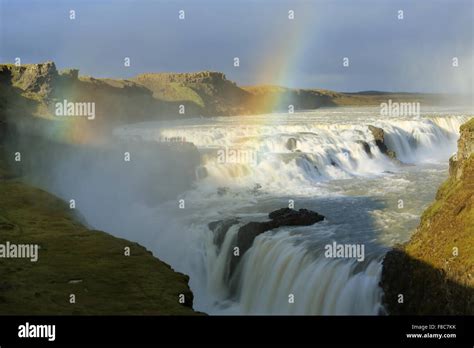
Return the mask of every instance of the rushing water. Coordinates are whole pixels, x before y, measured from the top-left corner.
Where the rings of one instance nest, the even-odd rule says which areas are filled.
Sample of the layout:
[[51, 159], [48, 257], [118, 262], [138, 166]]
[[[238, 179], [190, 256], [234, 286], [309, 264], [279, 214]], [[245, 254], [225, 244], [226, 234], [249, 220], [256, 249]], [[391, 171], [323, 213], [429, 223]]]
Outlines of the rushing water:
[[[446, 178], [448, 157], [455, 152], [459, 126], [469, 118], [457, 111], [437, 109], [417, 117], [380, 117], [374, 108], [339, 108], [297, 113], [199, 119], [131, 125], [117, 130], [119, 136], [161, 141], [167, 138], [184, 138], [197, 146], [202, 154], [202, 163], [194, 188], [181, 196], [185, 203], [185, 209], [179, 209], [177, 201], [161, 202], [155, 207], [143, 209], [128, 219], [144, 227], [132, 237], [144, 244], [176, 269], [190, 275], [190, 284], [195, 295], [195, 308], [209, 313], [278, 314], [383, 314], [379, 284], [383, 255], [396, 243], [406, 241], [417, 224], [421, 213], [432, 200], [438, 186]], [[279, 228], [259, 235], [231, 275], [230, 268], [238, 228], [247, 222], [265, 220], [268, 213], [292, 203], [296, 209], [307, 208], [324, 215], [326, 220], [311, 226]], [[324, 246], [334, 243], [365, 245], [365, 256], [363, 261], [352, 258], [326, 258]], [[368, 125], [384, 128], [387, 144], [406, 165], [399, 166], [382, 154], [375, 144]], [[222, 244], [217, 246], [213, 233], [207, 226], [209, 222], [237, 216], [240, 222], [229, 229]], [[364, 142], [370, 145], [370, 154], [364, 148]], [[234, 157], [221, 156], [233, 150]]]

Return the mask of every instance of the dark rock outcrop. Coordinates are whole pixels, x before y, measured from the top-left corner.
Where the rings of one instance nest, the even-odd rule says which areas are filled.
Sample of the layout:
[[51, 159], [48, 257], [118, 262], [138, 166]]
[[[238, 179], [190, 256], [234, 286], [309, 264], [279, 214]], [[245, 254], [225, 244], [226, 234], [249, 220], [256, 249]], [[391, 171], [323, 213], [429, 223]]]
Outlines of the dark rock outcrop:
[[227, 232], [230, 228], [232, 226], [239, 223], [239, 220], [236, 218], [232, 218], [230, 219], [215, 221], [214, 221], [208, 224], [208, 228], [212, 231], [214, 232], [214, 236], [213, 241], [216, 246], [217, 246], [218, 252], [219, 252], [223, 242], [224, 242], [225, 236]]
[[[313, 211], [305, 209], [296, 210], [288, 208], [284, 208], [271, 212], [268, 216], [270, 220], [261, 222], [249, 222], [239, 228], [234, 245], [239, 249], [239, 256], [234, 256], [230, 259], [229, 272], [231, 278], [241, 258], [252, 245], [255, 238], [262, 233], [284, 226], [308, 226], [326, 219], [323, 216]], [[241, 222], [236, 217], [224, 220], [214, 221], [208, 224], [209, 229], [214, 232], [214, 238], [213, 240], [219, 251], [224, 241], [226, 235], [230, 228]]]
[[368, 156], [371, 157], [373, 156], [370, 148], [370, 145], [366, 142], [362, 140], [360, 140], [356, 141], [356, 142], [361, 145]]
[[278, 210], [274, 211], [269, 214], [269, 218], [272, 219], [275, 224], [279, 226], [276, 227], [284, 226], [305, 225], [311, 225], [324, 219], [324, 217], [316, 212], [309, 210], [305, 209], [301, 209], [298, 211], [288, 208], [283, 208]]
[[240, 227], [237, 236], [236, 245], [239, 249], [239, 256], [233, 257], [230, 266], [232, 274], [241, 258], [252, 245], [255, 238], [259, 235], [270, 230], [285, 226], [307, 226], [324, 220], [324, 217], [316, 212], [305, 209], [301, 209], [298, 211], [288, 208], [284, 208], [274, 211], [269, 214], [270, 221], [260, 222], [250, 222]]
[[396, 160], [396, 153], [388, 148], [386, 144], [385, 143], [385, 137], [384, 130], [381, 128], [370, 125], [368, 127], [372, 134], [373, 134], [375, 142], [376, 145], [383, 154], [394, 160]]
[[297, 148], [297, 140], [294, 138], [289, 138], [286, 143], [286, 147], [288, 150], [293, 151]]
[[25, 92], [34, 93], [43, 98], [49, 98], [54, 88], [54, 83], [59, 75], [54, 62], [48, 60], [48, 62], [37, 64], [30, 64], [18, 66], [13, 64], [8, 64], [2, 65], [1, 69], [6, 72], [8, 70], [11, 76], [11, 83]]

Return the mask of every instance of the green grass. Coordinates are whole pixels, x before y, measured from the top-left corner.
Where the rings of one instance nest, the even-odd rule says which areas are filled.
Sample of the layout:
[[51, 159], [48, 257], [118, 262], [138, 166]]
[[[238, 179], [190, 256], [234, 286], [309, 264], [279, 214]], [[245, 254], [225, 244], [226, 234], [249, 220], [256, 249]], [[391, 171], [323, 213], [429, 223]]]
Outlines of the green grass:
[[[415, 314], [419, 315], [434, 314], [465, 314], [474, 315], [474, 154], [471, 153], [469, 157], [455, 164], [456, 168], [439, 189], [435, 201], [422, 215], [420, 225], [412, 236], [410, 241], [390, 252], [385, 256], [382, 283], [385, 295], [384, 299], [390, 314]], [[472, 145], [472, 131], [463, 133], [458, 144]], [[404, 304], [397, 303], [398, 294], [403, 294], [405, 298]], [[461, 128], [467, 131], [473, 125], [472, 121]]]
[[193, 89], [178, 82], [169, 82], [160, 78], [160, 77], [152, 74], [151, 76], [139, 76], [132, 80], [144, 86], [153, 92], [153, 96], [159, 100], [175, 102], [191, 102], [201, 107], [205, 107], [205, 103], [199, 94]]
[[[474, 280], [466, 276], [474, 271], [474, 154], [464, 161], [462, 167], [462, 176], [458, 179], [452, 176], [441, 186], [438, 192], [436, 201], [422, 214], [420, 226], [410, 242], [405, 247], [406, 252], [413, 257], [441, 269], [446, 268], [446, 260], [450, 260], [450, 269], [456, 273], [450, 274], [448, 271], [447, 276], [453, 276], [453, 280], [463, 284], [467, 282], [470, 286], [474, 286]], [[453, 258], [453, 247], [457, 247], [459, 251], [459, 256]], [[455, 272], [456, 268], [463, 272]]]
[[[196, 313], [189, 307], [180, 304], [178, 300], [180, 294], [184, 294], [187, 302], [192, 303], [192, 295], [187, 285], [187, 277], [174, 271], [167, 265], [154, 257], [143, 247], [135, 243], [115, 237], [100, 231], [89, 230], [77, 222], [72, 210], [63, 202], [48, 193], [15, 180], [0, 180], [0, 243], [33, 244], [40, 245], [39, 258], [37, 262], [32, 262], [28, 259], [0, 259], [0, 314], [132, 314], [187, 315]], [[69, 294], [76, 294], [76, 304], [69, 303]], [[124, 249], [127, 245], [131, 250], [131, 256], [124, 256]], [[83, 280], [79, 283], [70, 283], [71, 280]]]

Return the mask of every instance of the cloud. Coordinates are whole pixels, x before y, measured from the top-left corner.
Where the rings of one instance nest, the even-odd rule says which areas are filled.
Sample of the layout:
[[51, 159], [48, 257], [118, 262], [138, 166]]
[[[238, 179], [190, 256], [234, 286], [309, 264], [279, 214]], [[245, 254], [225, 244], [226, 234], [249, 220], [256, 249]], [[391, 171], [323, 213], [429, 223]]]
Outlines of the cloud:
[[[276, 77], [259, 74], [275, 57], [282, 61], [281, 69], [288, 69], [288, 83], [300, 87], [322, 87], [348, 91], [373, 89], [447, 92], [472, 91], [473, 72], [468, 66], [472, 66], [473, 38], [472, 16], [474, 3], [468, 0], [419, 0], [415, 2], [407, 0], [382, 1], [378, 0], [253, 1], [249, 0], [223, 1], [212, 0], [194, 1], [105, 0], [101, 1], [81, 0], [70, 2], [55, 0], [0, 0], [0, 60], [12, 62], [15, 57], [21, 57], [24, 64], [54, 59], [59, 67], [78, 67], [82, 73], [102, 77], [129, 77], [141, 72], [160, 71], [196, 71], [205, 69], [222, 71], [239, 84], [281, 83]], [[305, 17], [306, 22], [296, 38], [285, 34], [291, 24], [286, 18], [288, 9], [296, 10], [295, 21]], [[299, 51], [294, 55], [289, 52], [282, 53], [278, 40], [297, 40], [291, 47]], [[460, 57], [461, 68], [454, 70], [449, 67], [452, 57]], [[232, 60], [237, 55], [243, 63], [239, 69], [232, 67]], [[350, 68], [342, 68], [342, 57], [350, 57]], [[78, 15], [75, 21], [69, 20], [69, 9], [74, 9]], [[177, 15], [180, 9], [186, 10], [186, 20], [180, 21]], [[131, 57], [131, 68], [123, 67], [123, 57]], [[399, 9], [404, 11], [404, 20], [397, 19]]]

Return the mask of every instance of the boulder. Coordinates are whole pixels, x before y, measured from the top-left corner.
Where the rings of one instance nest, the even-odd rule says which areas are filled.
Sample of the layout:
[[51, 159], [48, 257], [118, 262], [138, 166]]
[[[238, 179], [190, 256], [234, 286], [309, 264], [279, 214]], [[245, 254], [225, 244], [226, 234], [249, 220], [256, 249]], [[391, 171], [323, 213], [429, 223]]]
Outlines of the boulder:
[[294, 138], [289, 138], [286, 143], [286, 148], [291, 151], [294, 151], [296, 149], [297, 145], [297, 140]]
[[239, 256], [231, 259], [230, 272], [232, 275], [241, 258], [252, 245], [255, 238], [259, 235], [270, 230], [285, 226], [308, 226], [321, 221], [325, 218], [316, 212], [305, 209], [296, 210], [288, 208], [284, 208], [274, 211], [269, 214], [270, 221], [258, 222], [250, 222], [240, 227], [237, 236], [236, 245], [239, 249]]
[[394, 160], [396, 160], [396, 153], [388, 148], [386, 144], [385, 143], [384, 134], [384, 130], [381, 128], [370, 125], [368, 127], [372, 134], [373, 134], [376, 145], [383, 154]]
[[301, 209], [298, 211], [288, 208], [284, 208], [274, 211], [269, 214], [269, 218], [274, 221], [277, 225], [282, 226], [290, 226], [297, 225], [302, 226], [307, 225], [311, 225], [324, 219], [324, 217], [316, 212], [309, 210], [305, 209]]

